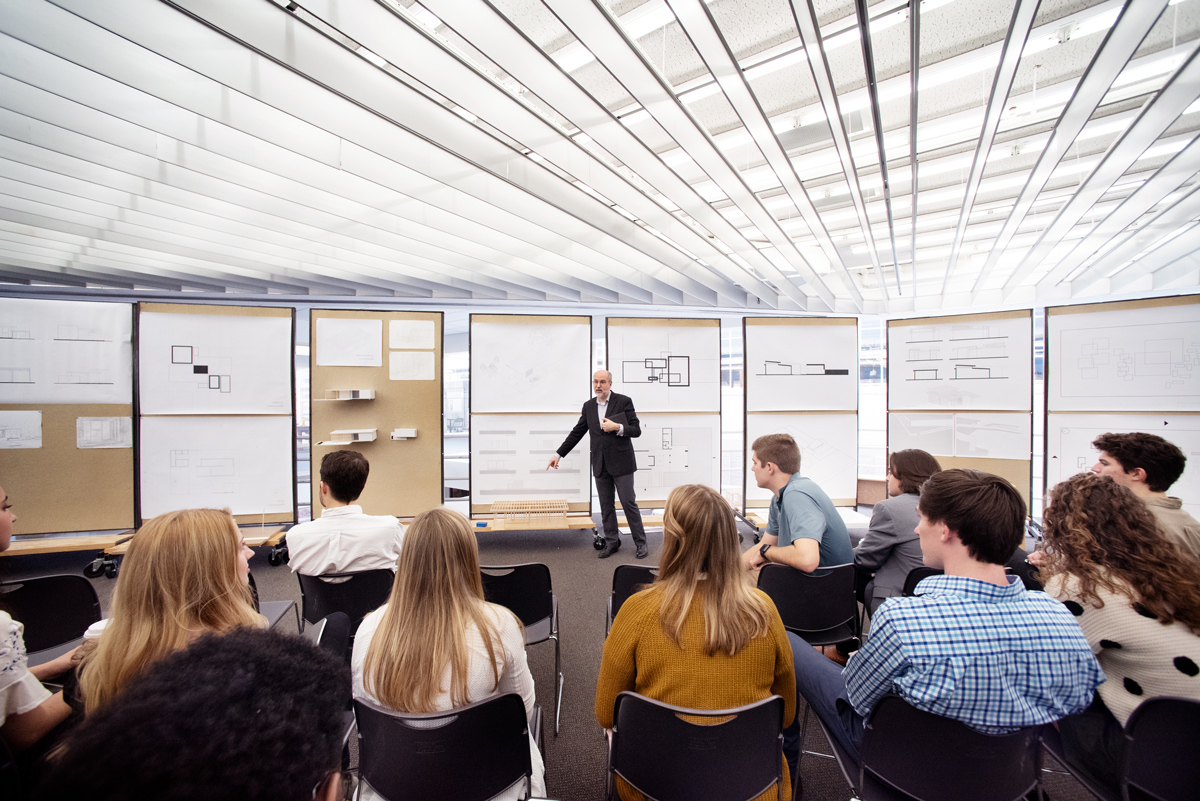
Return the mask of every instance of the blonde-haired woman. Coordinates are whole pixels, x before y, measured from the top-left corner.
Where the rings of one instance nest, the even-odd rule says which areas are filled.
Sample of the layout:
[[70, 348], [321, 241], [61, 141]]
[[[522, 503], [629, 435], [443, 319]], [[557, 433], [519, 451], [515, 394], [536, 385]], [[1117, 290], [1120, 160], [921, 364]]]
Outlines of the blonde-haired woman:
[[[403, 713], [426, 713], [452, 710], [497, 694], [516, 693], [522, 697], [528, 715], [532, 716], [535, 703], [534, 684], [526, 658], [522, 625], [512, 612], [484, 600], [476, 539], [467, 519], [452, 510], [437, 508], [418, 514], [408, 528], [398, 562], [395, 581], [387, 604], [365, 617], [356, 635], [351, 664], [354, 696]], [[544, 769], [540, 752], [531, 736], [532, 796], [545, 796]], [[524, 786], [520, 783], [496, 799], [521, 798]], [[464, 765], [469, 769], [470, 755], [464, 755]]]
[[248, 560], [253, 554], [244, 543], [231, 514], [223, 509], [189, 509], [162, 514], [145, 523], [130, 542], [114, 592], [110, 617], [94, 647], [84, 645], [79, 670], [79, 690], [88, 715], [111, 701], [129, 681], [159, 659], [187, 646], [196, 637], [209, 632], [224, 633], [240, 626], [265, 627], [266, 621], [255, 611], [249, 584]]
[[[769, 597], [751, 585], [749, 574], [741, 566], [736, 527], [731, 507], [716, 491], [701, 485], [685, 485], [672, 491], [666, 503], [662, 560], [658, 577], [651, 587], [636, 594], [623, 603], [605, 643], [594, 708], [601, 727], [612, 728], [615, 697], [627, 689], [665, 703], [697, 709], [722, 709], [746, 705], [777, 694], [785, 699], [784, 727], [794, 720], [796, 691], [791, 647], [778, 612]], [[618, 778], [618, 789], [623, 800], [639, 796]], [[784, 762], [784, 799], [790, 798], [792, 785]], [[775, 798], [774, 790], [762, 798]]]

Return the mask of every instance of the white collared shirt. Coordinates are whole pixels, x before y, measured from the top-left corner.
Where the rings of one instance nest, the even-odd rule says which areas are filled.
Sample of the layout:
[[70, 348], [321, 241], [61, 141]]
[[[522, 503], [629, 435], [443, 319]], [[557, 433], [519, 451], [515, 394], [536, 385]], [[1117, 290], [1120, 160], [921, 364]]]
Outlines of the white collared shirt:
[[320, 518], [294, 527], [286, 534], [290, 566], [293, 571], [305, 575], [384, 569], [395, 570], [404, 535], [403, 525], [392, 515], [374, 516], [364, 514], [359, 504], [324, 509]]
[[[601, 422], [606, 417], [607, 407], [612, 394], [610, 389], [607, 400], [602, 401], [598, 395], [596, 396], [598, 417]], [[624, 428], [623, 424], [618, 424], [620, 429], [616, 432], [618, 436], [624, 436]]]

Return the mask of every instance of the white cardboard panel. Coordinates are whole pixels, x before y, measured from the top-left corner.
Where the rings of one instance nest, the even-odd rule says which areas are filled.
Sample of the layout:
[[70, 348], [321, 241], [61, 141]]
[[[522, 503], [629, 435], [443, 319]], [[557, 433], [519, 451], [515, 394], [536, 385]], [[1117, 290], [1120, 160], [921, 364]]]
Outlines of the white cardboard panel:
[[720, 491], [721, 445], [720, 415], [652, 413], [648, 415], [638, 412], [642, 435], [633, 441], [638, 467], [635, 477], [635, 492], [640, 505], [653, 504], [661, 507], [672, 489], [687, 484], [703, 484]]
[[579, 414], [471, 414], [471, 496], [473, 504], [482, 505], [501, 500], [565, 500], [570, 503], [589, 503], [591, 495], [591, 476], [589, 443], [587, 434], [569, 455], [561, 460], [557, 470], [547, 470], [547, 464], [579, 418]]
[[719, 412], [721, 407], [720, 326], [669, 326], [649, 324], [645, 325], [609, 325], [607, 331], [607, 365], [613, 375], [614, 391], [631, 396], [639, 412]]
[[815, 481], [831, 499], [852, 499], [857, 497], [857, 470], [858, 422], [856, 414], [814, 414], [792, 413], [768, 414], [747, 414], [746, 500], [770, 500], [772, 492], [756, 487], [751, 467], [753, 441], [759, 436], [771, 433], [788, 433], [796, 440], [801, 452], [800, 474]]
[[585, 318], [582, 323], [573, 321], [565, 323], [471, 322], [471, 413], [508, 412], [578, 412], [590, 395], [591, 323]]
[[858, 354], [857, 327], [850, 325], [747, 325], [746, 330], [744, 379], [746, 383], [747, 411], [843, 410], [854, 411], [858, 409]]

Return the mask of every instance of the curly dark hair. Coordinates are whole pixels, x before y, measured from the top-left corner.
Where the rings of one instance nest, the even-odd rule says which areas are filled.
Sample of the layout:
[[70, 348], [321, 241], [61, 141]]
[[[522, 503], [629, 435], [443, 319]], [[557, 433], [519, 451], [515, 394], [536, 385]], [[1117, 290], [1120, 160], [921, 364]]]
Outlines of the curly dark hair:
[[1200, 635], [1200, 564], [1165, 535], [1151, 512], [1133, 492], [1107, 477], [1085, 472], [1073, 476], [1052, 488], [1050, 505], [1044, 511], [1043, 519], [1047, 551], [1039, 569], [1044, 578], [1066, 573], [1079, 582], [1081, 599], [1096, 606], [1103, 605], [1096, 589], [1129, 596], [1133, 602], [1165, 624], [1178, 620]]
[[132, 801], [151, 798], [169, 801], [290, 801], [311, 797], [314, 788], [339, 766], [345, 710], [350, 698], [350, 676], [345, 663], [300, 637], [244, 627], [224, 635], [207, 634], [185, 649], [160, 660], [128, 684], [119, 697], [89, 716], [66, 740], [64, 753], [34, 797], [39, 800], [88, 798], [106, 801]]
[[1092, 445], [1117, 461], [1126, 473], [1141, 467], [1146, 473], [1146, 485], [1153, 492], [1165, 492], [1181, 477], [1186, 465], [1186, 457], [1180, 448], [1159, 436], [1141, 432], [1125, 433], [1106, 433], [1094, 440]]

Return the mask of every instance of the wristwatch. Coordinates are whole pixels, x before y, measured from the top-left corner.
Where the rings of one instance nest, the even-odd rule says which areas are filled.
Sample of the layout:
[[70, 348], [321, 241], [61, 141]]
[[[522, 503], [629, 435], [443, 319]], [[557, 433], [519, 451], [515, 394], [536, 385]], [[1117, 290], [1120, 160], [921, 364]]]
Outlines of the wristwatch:
[[767, 557], [767, 553], [768, 549], [772, 547], [772, 544], [767, 543], [763, 543], [759, 550], [761, 556], [764, 560], [769, 561]]

